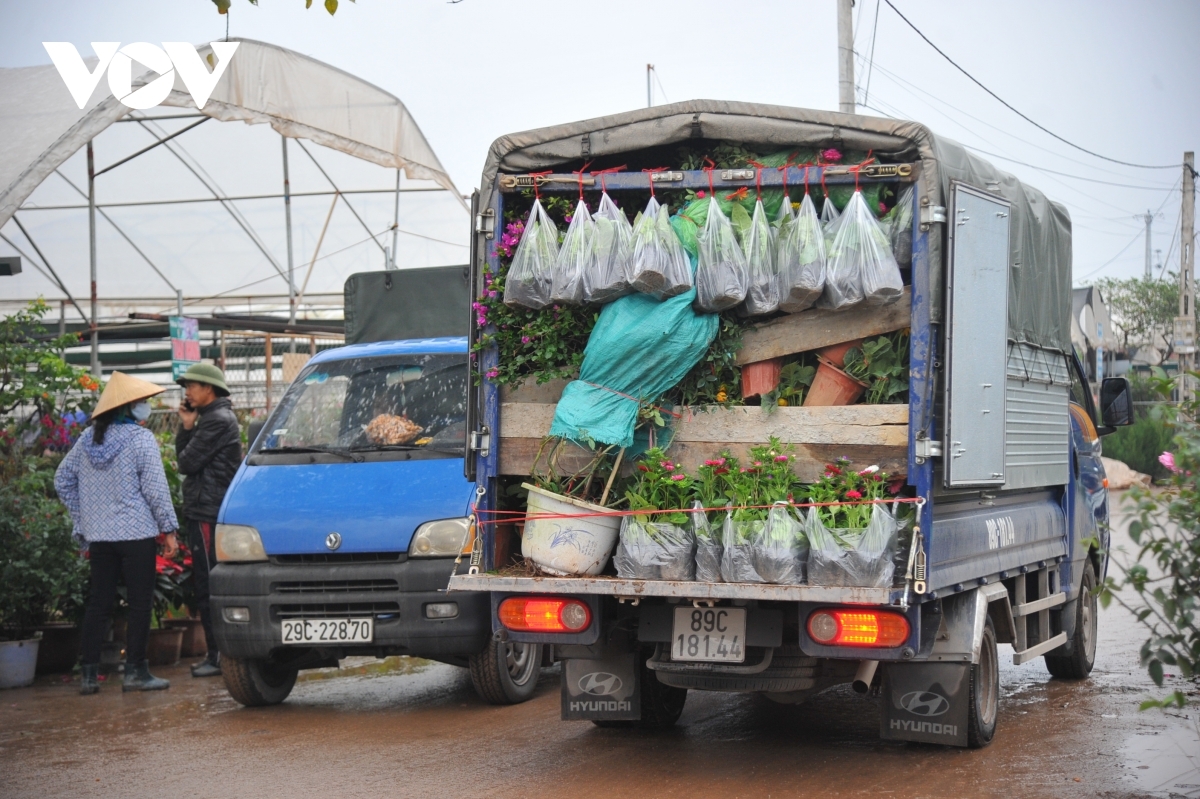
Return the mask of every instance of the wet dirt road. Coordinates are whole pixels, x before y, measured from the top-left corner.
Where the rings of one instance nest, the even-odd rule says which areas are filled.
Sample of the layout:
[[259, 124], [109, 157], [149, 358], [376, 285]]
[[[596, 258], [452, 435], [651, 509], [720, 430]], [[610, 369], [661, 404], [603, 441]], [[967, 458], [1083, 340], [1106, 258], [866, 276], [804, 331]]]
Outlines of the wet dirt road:
[[[978, 751], [878, 741], [878, 702], [837, 688], [800, 707], [778, 706], [747, 696], [692, 692], [677, 728], [657, 734], [602, 729], [585, 722], [560, 722], [557, 668], [544, 672], [537, 696], [521, 707], [487, 707], [475, 697], [465, 670], [440, 664], [398, 659], [388, 671], [305, 680], [282, 707], [247, 710], [230, 700], [220, 680], [192, 680], [183, 666], [161, 670], [174, 683], [167, 693], [121, 695], [118, 684], [108, 683], [97, 697], [81, 697], [60, 678], [41, 678], [34, 687], [0, 692], [0, 797], [322, 797], [779, 797], [783, 796], [994, 797], [1200, 797], [1200, 712], [1137, 711], [1137, 703], [1154, 689], [1136, 660], [1143, 634], [1124, 610], [1114, 607], [1101, 613], [1099, 655], [1092, 679], [1078, 684], [1051, 679], [1040, 662], [1003, 668], [999, 728], [992, 746]], [[1001, 662], [1011, 664], [1010, 649], [1001, 646]]]

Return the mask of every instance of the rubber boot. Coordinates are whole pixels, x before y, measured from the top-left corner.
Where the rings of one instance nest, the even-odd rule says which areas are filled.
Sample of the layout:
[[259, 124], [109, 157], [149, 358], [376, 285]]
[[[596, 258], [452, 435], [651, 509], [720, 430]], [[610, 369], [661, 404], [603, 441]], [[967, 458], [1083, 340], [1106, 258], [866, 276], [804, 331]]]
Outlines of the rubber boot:
[[148, 660], [144, 660], [139, 663], [126, 662], [122, 689], [126, 692], [131, 691], [145, 691], [164, 690], [170, 687], [169, 680], [155, 677], [149, 672]]
[[221, 676], [222, 672], [220, 665], [220, 657], [219, 652], [210, 651], [204, 660], [191, 668], [191, 673], [193, 677], [199, 678]]
[[83, 665], [80, 689], [80, 695], [87, 695], [94, 694], [99, 691], [100, 687], [98, 678], [99, 674], [99, 665]]

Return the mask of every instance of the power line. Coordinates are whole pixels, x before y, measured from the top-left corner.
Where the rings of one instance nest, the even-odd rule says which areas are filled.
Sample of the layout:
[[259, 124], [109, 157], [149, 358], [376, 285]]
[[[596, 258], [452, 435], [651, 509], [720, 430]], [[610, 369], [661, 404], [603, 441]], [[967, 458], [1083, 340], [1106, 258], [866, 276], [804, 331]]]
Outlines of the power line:
[[902, 20], [941, 56], [965, 76], [999, 102], [1025, 120], [1047, 134], [1073, 148], [1103, 160], [1135, 168], [1152, 169], [1177, 169], [1180, 164], [1160, 165], [1147, 165], [1134, 163], [1108, 157], [1095, 152], [1074, 143], [1050, 130], [1017, 109], [986, 86], [953, 60], [902, 14], [890, 0], [883, 0]]
[[995, 153], [991, 153], [969, 145], [963, 145], [985, 156], [997, 158], [1047, 173], [1089, 182], [1117, 187], [1153, 191], [1172, 191], [1175, 187], [1168, 188], [1157, 186], [1126, 184], [1070, 174], [1023, 162], [1013, 158]]
[[871, 43], [870, 55], [868, 62], [868, 68], [866, 81], [864, 89], [864, 97], [863, 102], [866, 103], [869, 98], [869, 87], [874, 64], [874, 54], [877, 34], [880, 4], [879, 0], [876, 0], [876, 8]]
[[[1088, 278], [1102, 270], [1114, 262], [1135, 242], [1142, 238], [1143, 233], [1139, 232], [1128, 244], [1111, 259], [1096, 269], [1077, 279], [1076, 282], [1081, 281]], [[1156, 216], [1165, 207], [1171, 196], [1169, 193], [1164, 201], [1154, 213]]]

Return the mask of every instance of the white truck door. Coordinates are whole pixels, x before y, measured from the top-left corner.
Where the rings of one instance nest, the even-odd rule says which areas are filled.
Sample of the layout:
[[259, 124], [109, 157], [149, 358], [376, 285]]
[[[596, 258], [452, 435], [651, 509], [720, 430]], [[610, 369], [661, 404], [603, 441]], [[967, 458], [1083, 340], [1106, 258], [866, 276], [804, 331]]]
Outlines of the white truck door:
[[945, 387], [944, 479], [946, 487], [997, 486], [1005, 483], [1005, 415], [1010, 206], [1002, 197], [956, 182], [951, 186], [951, 217], [949, 227], [948, 302], [946, 334], [947, 369]]

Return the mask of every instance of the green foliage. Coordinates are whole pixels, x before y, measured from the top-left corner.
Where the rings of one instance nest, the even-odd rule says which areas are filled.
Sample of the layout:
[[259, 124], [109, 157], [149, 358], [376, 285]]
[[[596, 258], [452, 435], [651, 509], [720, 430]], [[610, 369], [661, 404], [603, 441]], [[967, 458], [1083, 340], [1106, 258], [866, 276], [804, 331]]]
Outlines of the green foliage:
[[805, 389], [811, 385], [815, 376], [816, 368], [798, 361], [784, 364], [781, 369], [779, 382], [775, 389], [762, 397], [762, 405], [769, 413], [779, 406], [801, 406]]
[[742, 325], [734, 312], [722, 313], [717, 334], [705, 355], [689, 372], [669, 396], [680, 404], [690, 406], [721, 405], [726, 407], [741, 403], [740, 392], [741, 372], [735, 363], [737, 353], [742, 347]]
[[53, 477], [58, 458], [27, 457], [23, 459], [7, 481], [0, 483], [0, 627], [16, 631], [19, 636], [48, 621], [81, 621], [87, 583], [88, 568], [71, 536], [72, 525], [65, 508], [54, 496]]
[[[807, 487], [809, 501], [816, 503], [829, 503], [884, 499], [889, 490], [888, 475], [874, 466], [856, 471], [848, 459], [839, 458], [834, 464], [826, 464], [824, 476], [817, 482]], [[867, 527], [872, 513], [873, 505], [837, 505], [815, 509], [823, 523], [830, 529], [861, 529]]]
[[[644, 454], [637, 465], [633, 482], [625, 489], [625, 497], [631, 510], [677, 510], [689, 507], [692, 499], [693, 479], [667, 457], [665, 452], [659, 448], [652, 448]], [[687, 524], [688, 515], [682, 511], [668, 514], [640, 515], [634, 517], [639, 523], [662, 522], [678, 525]]]
[[907, 401], [908, 383], [907, 375], [908, 371], [909, 337], [905, 331], [866, 340], [861, 346], [850, 349], [845, 355], [844, 371], [869, 385], [863, 401], [867, 404], [903, 403]]
[[1128, 351], [1131, 346], [1153, 345], [1165, 352], [1164, 359], [1169, 358], [1173, 351], [1173, 332], [1174, 318], [1178, 315], [1179, 299], [1178, 277], [1171, 272], [1165, 280], [1149, 278], [1104, 279], [1097, 282], [1109, 310], [1112, 322], [1121, 336], [1123, 350]]
[[[1123, 576], [1109, 576], [1100, 587], [1099, 601], [1106, 607], [1113, 601], [1127, 608], [1151, 633], [1140, 649], [1141, 662], [1157, 686], [1163, 686], [1164, 666], [1171, 666], [1186, 680], [1200, 683], [1200, 422], [1200, 399], [1175, 406], [1166, 404], [1155, 407], [1149, 415], [1174, 433], [1168, 455], [1163, 455], [1169, 474], [1165, 490], [1157, 491], [1134, 486], [1129, 496], [1135, 516], [1127, 528], [1131, 539], [1139, 547], [1134, 564], [1127, 566], [1113, 561]], [[1189, 701], [1184, 691], [1177, 690], [1163, 698], [1143, 701], [1141, 708], [1183, 706]], [[1157, 368], [1151, 382], [1160, 396], [1169, 398], [1175, 382]], [[1121, 597], [1119, 590], [1129, 586], [1139, 599], [1131, 604]]]
[[1139, 472], [1150, 475], [1156, 479], [1166, 478], [1169, 474], [1158, 460], [1159, 454], [1170, 449], [1174, 433], [1162, 420], [1149, 413], [1139, 413], [1133, 425], [1117, 428], [1115, 432], [1103, 439], [1103, 452], [1104, 456], [1124, 463]]

